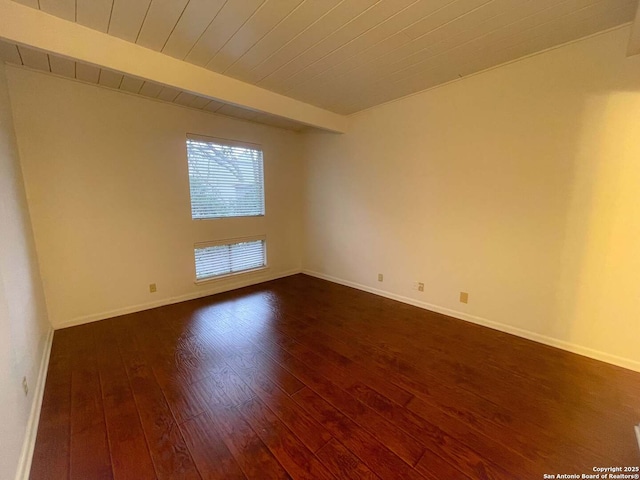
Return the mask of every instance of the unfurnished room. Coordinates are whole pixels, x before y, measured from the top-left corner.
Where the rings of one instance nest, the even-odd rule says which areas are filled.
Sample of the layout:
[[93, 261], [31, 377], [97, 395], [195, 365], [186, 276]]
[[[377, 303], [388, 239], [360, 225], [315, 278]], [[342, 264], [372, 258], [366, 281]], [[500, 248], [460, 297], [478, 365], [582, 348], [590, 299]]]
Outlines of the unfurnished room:
[[638, 0], [0, 0], [0, 476], [1, 480], [304, 479], [453, 480], [640, 479], [640, 12]]

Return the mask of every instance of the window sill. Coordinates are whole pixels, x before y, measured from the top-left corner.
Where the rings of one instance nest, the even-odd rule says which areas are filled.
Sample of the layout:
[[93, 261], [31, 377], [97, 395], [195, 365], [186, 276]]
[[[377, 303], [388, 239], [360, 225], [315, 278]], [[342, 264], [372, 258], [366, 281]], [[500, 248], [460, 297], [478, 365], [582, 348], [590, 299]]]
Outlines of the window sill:
[[263, 267], [261, 267], [243, 271], [226, 274], [194, 281], [194, 284], [199, 285], [207, 284], [215, 282], [221, 280], [233, 278], [253, 273], [265, 271], [269, 269], [268, 265]]
[[257, 214], [253, 215], [240, 215], [222, 216], [200, 217], [195, 218], [191, 217], [193, 221], [199, 221], [216, 220], [231, 219], [254, 218], [262, 218], [266, 216], [265, 214]]

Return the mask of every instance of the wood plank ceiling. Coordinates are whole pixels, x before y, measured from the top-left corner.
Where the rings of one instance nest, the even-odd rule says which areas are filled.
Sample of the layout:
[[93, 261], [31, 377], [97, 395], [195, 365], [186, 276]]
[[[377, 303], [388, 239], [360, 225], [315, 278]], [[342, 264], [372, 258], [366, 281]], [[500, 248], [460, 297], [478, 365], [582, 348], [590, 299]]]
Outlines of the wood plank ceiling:
[[[341, 114], [348, 114], [516, 59], [526, 55], [631, 21], [635, 12], [636, 0], [14, 0], [32, 7], [177, 58]], [[84, 66], [74, 66], [59, 59], [51, 63], [51, 70], [70, 72], [74, 67], [76, 77], [115, 84], [119, 79], [110, 74], [105, 76]], [[185, 102], [202, 102], [179, 92], [167, 92], [134, 79], [122, 80], [126, 89], [163, 98], [173, 95]], [[27, 63], [45, 60], [31, 59], [27, 53]]]
[[300, 123], [274, 115], [258, 112], [228, 104], [169, 87], [157, 83], [136, 78], [50, 54], [27, 47], [0, 41], [0, 61], [15, 65], [20, 65], [33, 69], [50, 73], [109, 88], [140, 95], [166, 102], [173, 103], [207, 112], [214, 113], [294, 131], [302, 131], [308, 128]]

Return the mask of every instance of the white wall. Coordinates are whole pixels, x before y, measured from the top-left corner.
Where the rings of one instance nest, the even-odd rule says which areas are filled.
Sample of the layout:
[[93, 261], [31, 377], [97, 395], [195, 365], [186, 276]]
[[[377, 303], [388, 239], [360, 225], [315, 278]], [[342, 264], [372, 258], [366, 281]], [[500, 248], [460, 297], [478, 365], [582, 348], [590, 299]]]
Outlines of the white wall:
[[[628, 26], [355, 115], [348, 134], [296, 134], [162, 103], [17, 68], [7, 69], [25, 180], [50, 319], [58, 327], [213, 292], [299, 270], [303, 243], [306, 270], [400, 297], [408, 301], [640, 370], [640, 353], [634, 340], [640, 337], [640, 305], [636, 289], [640, 279], [639, 218], [635, 209], [640, 202], [640, 121], [640, 57], [625, 58]], [[187, 132], [262, 143], [265, 151], [267, 218], [191, 222], [184, 139]], [[270, 270], [198, 287], [193, 282], [193, 242], [258, 234], [267, 232]], [[410, 289], [414, 280], [426, 283], [424, 294]], [[470, 292], [468, 305], [458, 302], [459, 291]], [[157, 282], [158, 292], [150, 295], [147, 284]], [[385, 282], [376, 282], [377, 272], [385, 273]]]
[[[13, 125], [4, 65], [0, 61], [0, 427], [0, 478], [9, 479], [14, 477], [25, 437], [30, 414], [34, 403], [39, 370], [50, 328], [48, 323], [24, 189]], [[30, 389], [28, 396], [23, 393], [22, 380], [26, 375]]]
[[[55, 328], [200, 295], [297, 271], [301, 268], [301, 184], [303, 167], [300, 134], [214, 115], [18, 68], [7, 68], [17, 134], [50, 320]], [[187, 133], [191, 133], [259, 143], [264, 149], [266, 218], [191, 221], [191, 215], [185, 141]], [[267, 233], [269, 267], [267, 271], [196, 286], [193, 247], [195, 242], [255, 235]], [[149, 294], [149, 283], [156, 283], [158, 292]]]
[[[640, 370], [640, 295], [640, 214], [640, 56], [625, 58], [629, 29], [625, 27], [351, 116], [352, 125], [347, 135], [313, 134], [307, 140], [307, 193], [305, 269], [402, 297], [432, 309], [493, 326]], [[412, 290], [412, 281], [425, 282], [425, 293]], [[467, 306], [458, 301], [460, 291], [470, 292]], [[377, 272], [385, 273], [384, 283], [377, 283]]]

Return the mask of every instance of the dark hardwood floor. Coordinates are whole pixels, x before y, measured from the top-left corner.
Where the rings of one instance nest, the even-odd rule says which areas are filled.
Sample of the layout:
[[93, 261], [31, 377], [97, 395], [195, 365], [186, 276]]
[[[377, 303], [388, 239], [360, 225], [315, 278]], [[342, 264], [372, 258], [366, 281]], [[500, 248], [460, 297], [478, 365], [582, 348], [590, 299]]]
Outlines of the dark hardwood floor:
[[640, 374], [301, 274], [240, 290], [59, 331], [55, 333], [31, 475], [31, 479], [237, 479], [299, 478], [304, 479], [542, 479], [544, 473], [590, 474], [595, 466], [631, 466], [640, 464], [640, 455], [632, 426], [640, 421]]

